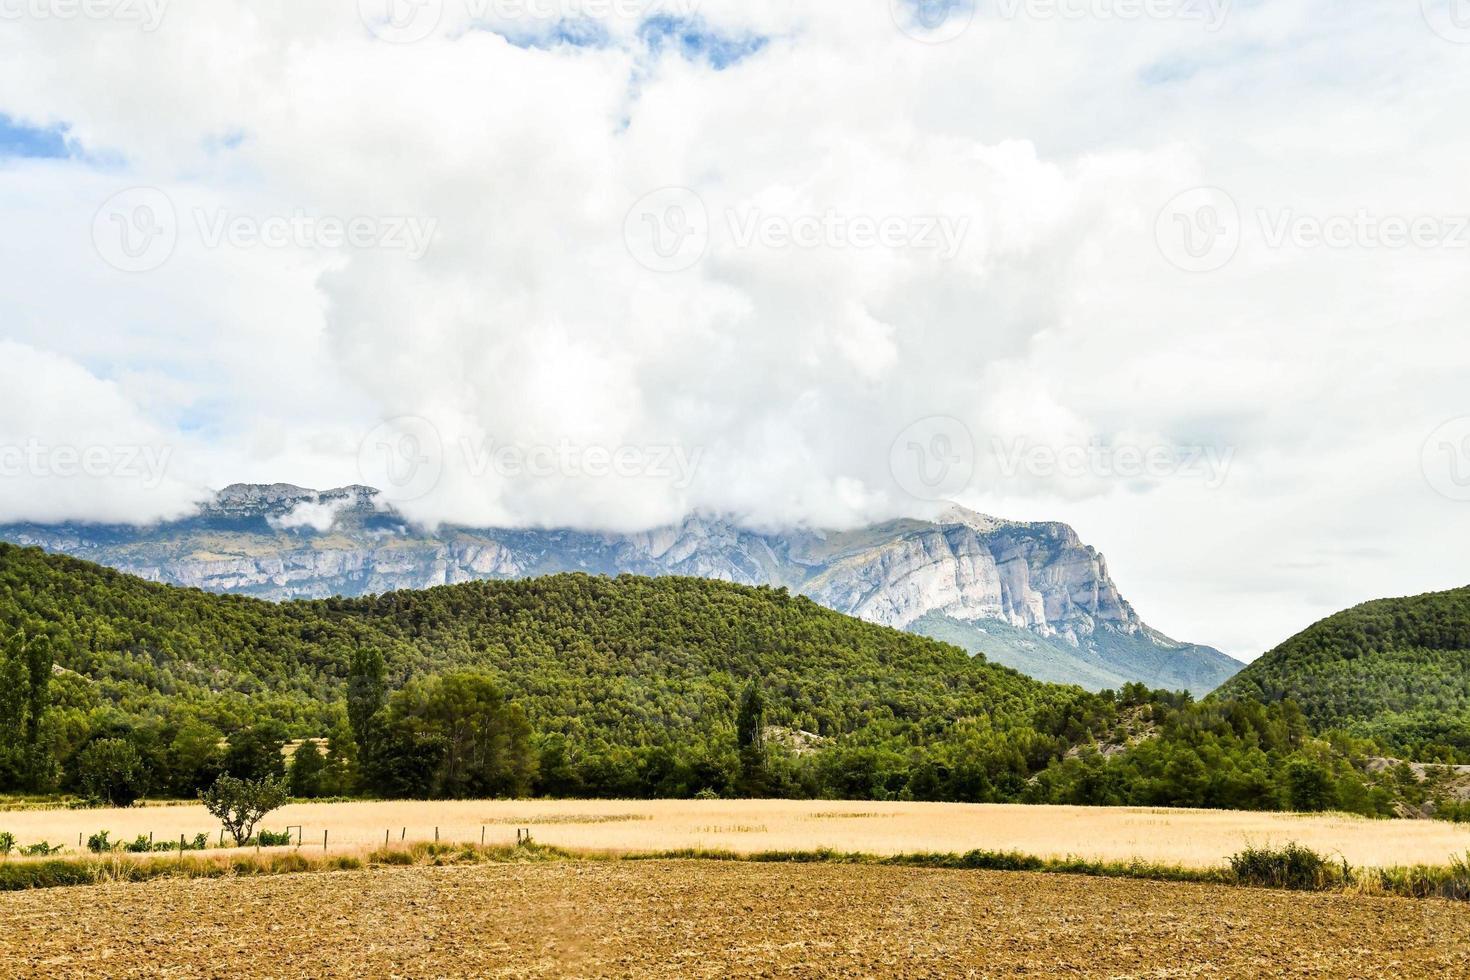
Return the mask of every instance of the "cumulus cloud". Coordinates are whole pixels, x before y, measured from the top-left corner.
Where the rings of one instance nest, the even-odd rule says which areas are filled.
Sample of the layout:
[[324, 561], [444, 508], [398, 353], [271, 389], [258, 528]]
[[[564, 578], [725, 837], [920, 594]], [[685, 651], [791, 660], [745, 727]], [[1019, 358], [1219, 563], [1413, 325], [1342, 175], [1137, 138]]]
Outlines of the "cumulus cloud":
[[[1470, 208], [1457, 108], [1470, 89], [1470, 61], [1412, 5], [1235, 4], [1221, 24], [1184, 15], [1126, 18], [1108, 3], [982, 5], [926, 32], [901, 2], [676, 4], [444, 2], [405, 36], [358, 17], [358, 4], [168, 3], [154, 31], [117, 18], [22, 17], [0, 37], [0, 111], [17, 126], [66, 129], [69, 159], [0, 159], [0, 200], [12, 225], [0, 240], [5, 442], [173, 446], [168, 477], [153, 487], [29, 474], [0, 485], [1, 517], [153, 520], [186, 506], [200, 488], [245, 480], [323, 486], [374, 481], [416, 520], [636, 529], [709, 509], [761, 524], [850, 525], [926, 508], [894, 445], [902, 437], [964, 477], [949, 496], [1004, 517], [1069, 520], [1107, 553], [1126, 593], [1161, 628], [1250, 656], [1316, 616], [1363, 597], [1458, 584], [1463, 571], [1448, 543], [1470, 527], [1469, 508], [1425, 480], [1423, 446], [1444, 421], [1466, 415], [1465, 254], [1450, 232]], [[1360, 217], [1441, 220], [1440, 244], [1369, 245]], [[1217, 267], [1204, 220], [1231, 216], [1195, 188], [1220, 188], [1235, 211], [1238, 246]], [[1310, 229], [1350, 223], [1348, 246], [1312, 244]], [[158, 192], [119, 211], [113, 196], [139, 186]], [[935, 418], [959, 421], [969, 448], [953, 441]]]

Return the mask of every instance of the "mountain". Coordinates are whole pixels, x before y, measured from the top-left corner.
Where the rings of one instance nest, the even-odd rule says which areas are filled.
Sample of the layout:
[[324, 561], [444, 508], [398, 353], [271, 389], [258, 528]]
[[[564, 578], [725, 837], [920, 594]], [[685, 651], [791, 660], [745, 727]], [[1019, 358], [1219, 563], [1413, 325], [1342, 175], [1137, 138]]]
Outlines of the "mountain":
[[276, 600], [366, 595], [488, 579], [512, 579], [574, 571], [605, 575], [692, 576], [742, 584], [786, 587], [829, 608], [876, 623], [933, 636], [1044, 679], [1100, 690], [1133, 681], [1205, 695], [1241, 668], [1242, 664], [1211, 648], [1173, 641], [1145, 625], [1112, 582], [1104, 558], [1064, 524], [1007, 522], [954, 507], [936, 521], [898, 520], [850, 531], [758, 530], [699, 514], [672, 526], [640, 533], [616, 534], [560, 529], [482, 529], [446, 526], [432, 533], [416, 527], [381, 502], [373, 488], [355, 486], [319, 491], [279, 484], [229, 486], [187, 519], [146, 527], [77, 524], [0, 526], [0, 539], [91, 560], [154, 581]]
[[1261, 657], [1216, 692], [1219, 699], [1250, 697], [1268, 703], [1289, 699], [1296, 701], [1316, 730], [1336, 728], [1376, 739], [1390, 749], [1421, 756], [1424, 749], [1443, 744], [1462, 751], [1470, 750], [1470, 591], [1470, 587], [1445, 592], [1367, 602], [1320, 621]]

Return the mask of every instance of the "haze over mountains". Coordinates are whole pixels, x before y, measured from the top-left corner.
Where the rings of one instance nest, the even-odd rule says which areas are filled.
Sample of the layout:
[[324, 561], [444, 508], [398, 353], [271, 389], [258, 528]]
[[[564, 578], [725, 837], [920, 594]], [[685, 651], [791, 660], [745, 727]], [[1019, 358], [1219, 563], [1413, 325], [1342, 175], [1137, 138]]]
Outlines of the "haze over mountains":
[[899, 520], [850, 531], [757, 531], [714, 517], [691, 516], [678, 525], [630, 535], [563, 530], [442, 527], [432, 532], [412, 526], [362, 485], [319, 491], [280, 484], [228, 486], [191, 518], [152, 526], [64, 524], [0, 526], [0, 539], [80, 557], [155, 581], [278, 600], [362, 595], [483, 579], [521, 578], [573, 570], [598, 574], [681, 575], [788, 588], [842, 613], [945, 640], [1037, 677], [1096, 690], [1135, 681], [1205, 695], [1244, 666], [1213, 648], [1174, 641], [1147, 626], [1113, 584], [1104, 558], [1064, 524], [1007, 522], [955, 507], [935, 521]]

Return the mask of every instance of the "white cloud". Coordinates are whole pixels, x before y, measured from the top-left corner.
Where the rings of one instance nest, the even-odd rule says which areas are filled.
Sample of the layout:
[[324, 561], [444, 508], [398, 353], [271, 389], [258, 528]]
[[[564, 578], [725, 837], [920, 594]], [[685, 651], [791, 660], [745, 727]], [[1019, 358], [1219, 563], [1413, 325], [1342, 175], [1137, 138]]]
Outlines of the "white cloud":
[[310, 528], [319, 533], [326, 533], [333, 527], [339, 514], [353, 503], [352, 497], [320, 501], [306, 500], [299, 503], [283, 516], [267, 518], [272, 527], [283, 530]]
[[[350, 4], [173, 3], [152, 32], [125, 23], [33, 19], [8, 24], [0, 41], [0, 113], [31, 124], [65, 124], [88, 156], [76, 161], [0, 161], [4, 442], [170, 445], [170, 478], [147, 490], [110, 480], [29, 477], [0, 483], [0, 517], [152, 519], [180, 508], [203, 486], [248, 480], [322, 486], [358, 481], [359, 442], [385, 418], [430, 419], [439, 437], [443, 474], [432, 491], [400, 505], [422, 519], [631, 528], [718, 509], [761, 523], [854, 523], [916, 508], [888, 470], [894, 437], [920, 418], [952, 415], [970, 426], [982, 455], [964, 504], [1014, 517], [1068, 520], [1107, 554], [1126, 594], [1152, 622], [1250, 656], [1332, 608], [1376, 595], [1459, 584], [1464, 573], [1451, 544], [1470, 529], [1470, 506], [1438, 496], [1419, 472], [1427, 435], [1448, 418], [1470, 414], [1464, 389], [1468, 250], [1268, 247], [1258, 215], [1470, 216], [1466, 134], [1456, 114], [1470, 88], [1467, 51], [1429, 31], [1415, 5], [1237, 4], [1219, 32], [1198, 23], [994, 17], [986, 4], [970, 29], [944, 45], [905, 36], [886, 2], [793, 4], [704, 0], [697, 8], [705, 31], [768, 38], [765, 47], [724, 71], [639, 41], [636, 20], [611, 18], [606, 47], [523, 48], [472, 24], [467, 3], [450, 0], [434, 35], [413, 45], [375, 39]], [[1190, 447], [1233, 453], [1222, 485], [1181, 474], [1008, 474], [989, 450], [995, 443], [1065, 448]], [[1211, 185], [1229, 192], [1243, 218], [1239, 253], [1218, 272], [1187, 273], [1170, 264], [1154, 238], [1160, 209], [1183, 190]], [[268, 221], [435, 221], [436, 234], [420, 261], [394, 248], [339, 248], [316, 237], [279, 246], [212, 246], [206, 230], [224, 214]], [[569, 467], [529, 478], [474, 466], [463, 447], [680, 448], [699, 462], [688, 481], [651, 475], [593, 477]], [[162, 189], [175, 212], [178, 245], [158, 269], [123, 274], [100, 258], [91, 238], [96, 210], [116, 192], [138, 185]], [[710, 221], [704, 257], [682, 272], [644, 268], [623, 240], [629, 209], [652, 190], [687, 186]], [[737, 230], [764, 216], [787, 228], [845, 223], [837, 246], [739, 247]], [[915, 220], [964, 221], [957, 254], [948, 260], [915, 240]], [[897, 221], [916, 248], [853, 245], [853, 220]], [[508, 30], [503, 5], [478, 23]]]

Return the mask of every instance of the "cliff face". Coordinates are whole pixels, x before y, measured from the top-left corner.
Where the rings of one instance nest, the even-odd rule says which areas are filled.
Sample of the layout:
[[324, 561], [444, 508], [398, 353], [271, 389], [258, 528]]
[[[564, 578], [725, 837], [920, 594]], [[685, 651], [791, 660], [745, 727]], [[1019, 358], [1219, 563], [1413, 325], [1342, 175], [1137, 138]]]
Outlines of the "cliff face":
[[1134, 680], [1206, 693], [1243, 666], [1210, 648], [1177, 643], [1149, 629], [1117, 591], [1102, 556], [1063, 524], [1006, 522], [955, 508], [934, 522], [903, 520], [850, 531], [757, 532], [722, 520], [696, 515], [675, 526], [627, 535], [576, 531], [443, 528], [432, 535], [409, 525], [390, 509], [377, 506], [372, 488], [351, 486], [322, 492], [279, 484], [229, 486], [190, 519], [157, 526], [19, 525], [0, 527], [0, 539], [57, 551], [172, 584], [279, 600], [416, 589], [483, 578], [511, 578], [574, 570], [598, 574], [684, 575], [791, 588], [834, 610], [882, 624], [937, 636], [1050, 680], [1102, 687]]

